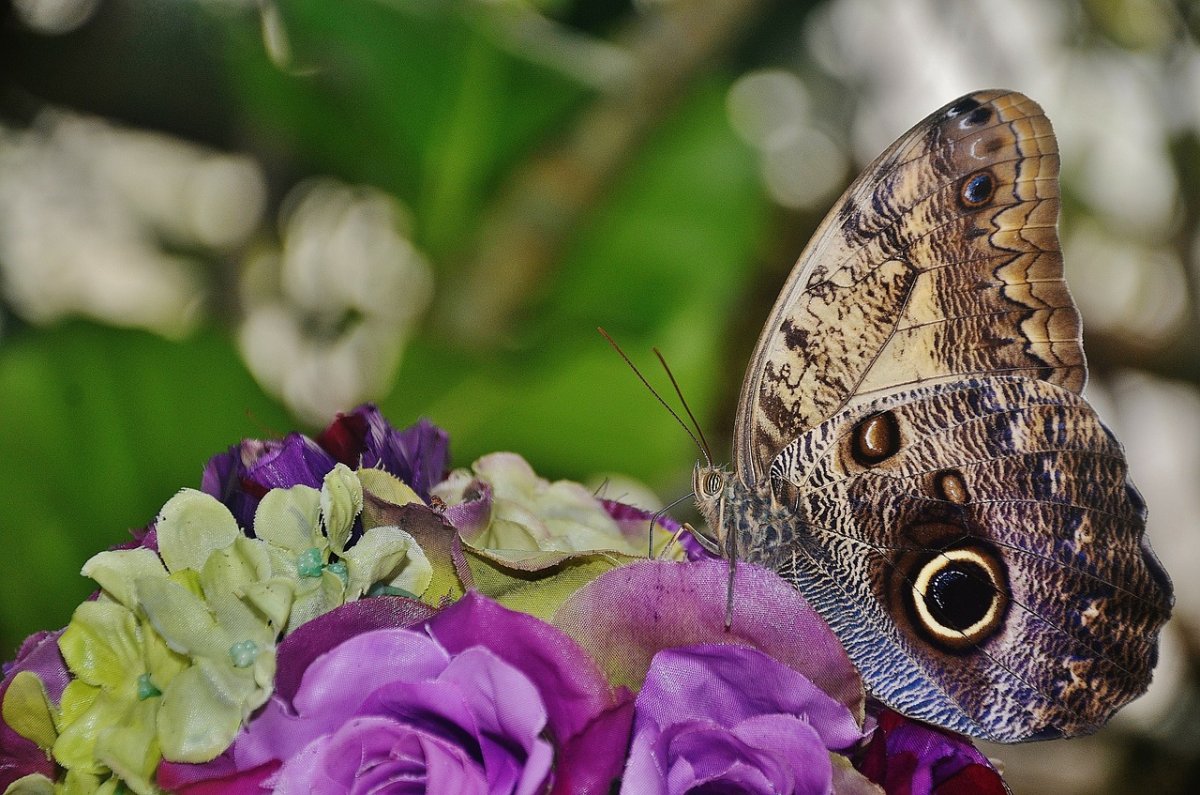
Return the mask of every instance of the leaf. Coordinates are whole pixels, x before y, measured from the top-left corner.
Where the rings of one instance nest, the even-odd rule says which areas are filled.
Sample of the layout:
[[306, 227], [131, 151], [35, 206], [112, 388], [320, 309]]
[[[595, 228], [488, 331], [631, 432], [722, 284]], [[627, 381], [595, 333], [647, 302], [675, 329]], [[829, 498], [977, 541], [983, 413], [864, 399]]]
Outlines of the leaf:
[[464, 559], [460, 540], [456, 531], [428, 507], [419, 504], [393, 505], [367, 492], [363, 514], [363, 525], [367, 530], [380, 526], [396, 526], [411, 535], [422, 549], [432, 568], [431, 581], [421, 600], [434, 606], [459, 599], [473, 584], [470, 569]]
[[506, 565], [494, 553], [467, 548], [466, 557], [478, 592], [494, 599], [508, 608], [530, 614], [547, 622], [563, 602], [582, 587], [606, 572], [639, 559], [615, 553], [590, 551], [565, 555], [561, 553], [534, 553], [527, 559], [513, 566]]

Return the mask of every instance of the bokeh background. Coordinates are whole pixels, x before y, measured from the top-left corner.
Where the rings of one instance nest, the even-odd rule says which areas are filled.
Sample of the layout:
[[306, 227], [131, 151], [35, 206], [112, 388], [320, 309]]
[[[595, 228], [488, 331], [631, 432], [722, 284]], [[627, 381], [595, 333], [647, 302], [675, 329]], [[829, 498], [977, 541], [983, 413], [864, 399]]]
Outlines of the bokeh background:
[[812, 229], [858, 169], [913, 123], [962, 92], [985, 87], [1019, 88], [1044, 105], [1061, 138], [1067, 273], [1085, 318], [1092, 400], [1126, 443], [1133, 473], [1151, 505], [1151, 537], [1175, 580], [1179, 600], [1152, 691], [1094, 738], [1014, 748], [990, 747], [1017, 793], [1185, 792], [1200, 779], [1200, 391], [1200, 11], [1195, 3], [1160, 0], [442, 0], [15, 0], [0, 7], [0, 533], [7, 563], [0, 578], [0, 657], [9, 657], [28, 631], [63, 625], [89, 585], [76, 574], [84, 559], [147, 522], [178, 487], [197, 485], [205, 458], [241, 438], [320, 428], [337, 411], [374, 399], [397, 425], [426, 415], [449, 430], [456, 466], [499, 448], [522, 452], [544, 476], [585, 480], [644, 502], [683, 495], [697, 450], [594, 331], [602, 324], [662, 386], [650, 349], [662, 349], [714, 446], [724, 451], [744, 364], [775, 294]]

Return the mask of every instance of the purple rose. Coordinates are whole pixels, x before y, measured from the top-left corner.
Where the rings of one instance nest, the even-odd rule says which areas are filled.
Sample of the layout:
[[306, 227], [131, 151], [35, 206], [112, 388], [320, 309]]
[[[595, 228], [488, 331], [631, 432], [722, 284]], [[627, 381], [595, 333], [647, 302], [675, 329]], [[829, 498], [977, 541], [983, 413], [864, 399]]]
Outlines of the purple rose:
[[[611, 688], [593, 661], [558, 630], [528, 615], [512, 612], [482, 597], [471, 594], [414, 628], [399, 627], [392, 604], [405, 601], [385, 597], [357, 602], [314, 620], [280, 644], [278, 680], [296, 684], [280, 688], [224, 755], [206, 765], [163, 764], [159, 771], [159, 785], [185, 793], [200, 792], [219, 783], [239, 784], [226, 791], [291, 793], [430, 792], [483, 793], [606, 792], [619, 773], [627, 742], [632, 704], [628, 692]], [[365, 630], [346, 638], [340, 629], [343, 617]], [[331, 638], [327, 648], [316, 653], [322, 638]], [[368, 629], [372, 611], [379, 626]], [[301, 676], [285, 668], [302, 665]]]
[[[15, 661], [3, 667], [3, 679], [0, 683], [0, 703], [2, 703], [13, 677], [21, 671], [31, 671], [40, 678], [51, 701], [58, 703], [69, 680], [69, 675], [57, 644], [61, 631], [35, 633], [24, 641]], [[55, 774], [55, 766], [37, 745], [19, 734], [0, 719], [0, 791], [4, 790], [14, 781], [24, 776], [37, 773], [53, 778]]]
[[807, 677], [756, 649], [726, 645], [702, 645], [661, 651], [654, 658], [635, 706], [634, 735], [621, 792], [671, 795], [697, 791], [757, 793], [829, 793], [834, 791], [834, 767], [829, 752], [848, 752], [863, 736], [850, 710], [818, 688]]

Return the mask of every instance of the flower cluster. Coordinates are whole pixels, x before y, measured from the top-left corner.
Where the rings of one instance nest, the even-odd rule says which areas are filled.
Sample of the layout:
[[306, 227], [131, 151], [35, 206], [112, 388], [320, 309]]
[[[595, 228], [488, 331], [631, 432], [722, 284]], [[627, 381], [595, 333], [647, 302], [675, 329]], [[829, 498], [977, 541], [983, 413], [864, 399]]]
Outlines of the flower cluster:
[[725, 626], [728, 563], [683, 551], [678, 524], [596, 497], [575, 483], [545, 481], [515, 454], [493, 454], [449, 474], [447, 435], [426, 421], [398, 431], [367, 405], [339, 418], [314, 440], [296, 433], [281, 440], [241, 442], [208, 462], [200, 489], [178, 492], [133, 543], [92, 556], [82, 569], [99, 587], [63, 630], [32, 635], [3, 672], [0, 730], [0, 788], [5, 793], [473, 793], [678, 793], [703, 790], [758, 793], [1005, 792], [998, 774], [968, 742], [869, 705], [859, 678], [836, 639], [797, 592], [773, 573], [744, 563], [736, 569], [732, 626]]

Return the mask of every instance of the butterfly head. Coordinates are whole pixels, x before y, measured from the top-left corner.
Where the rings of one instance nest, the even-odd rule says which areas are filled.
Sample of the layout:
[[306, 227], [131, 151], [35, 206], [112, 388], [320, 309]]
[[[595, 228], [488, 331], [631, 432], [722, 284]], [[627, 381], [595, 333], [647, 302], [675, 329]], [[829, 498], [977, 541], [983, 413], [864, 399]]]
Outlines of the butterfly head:
[[729, 473], [726, 469], [707, 462], [697, 462], [693, 472], [692, 485], [697, 507], [710, 528], [718, 546], [725, 540], [724, 520], [727, 489], [729, 482]]

